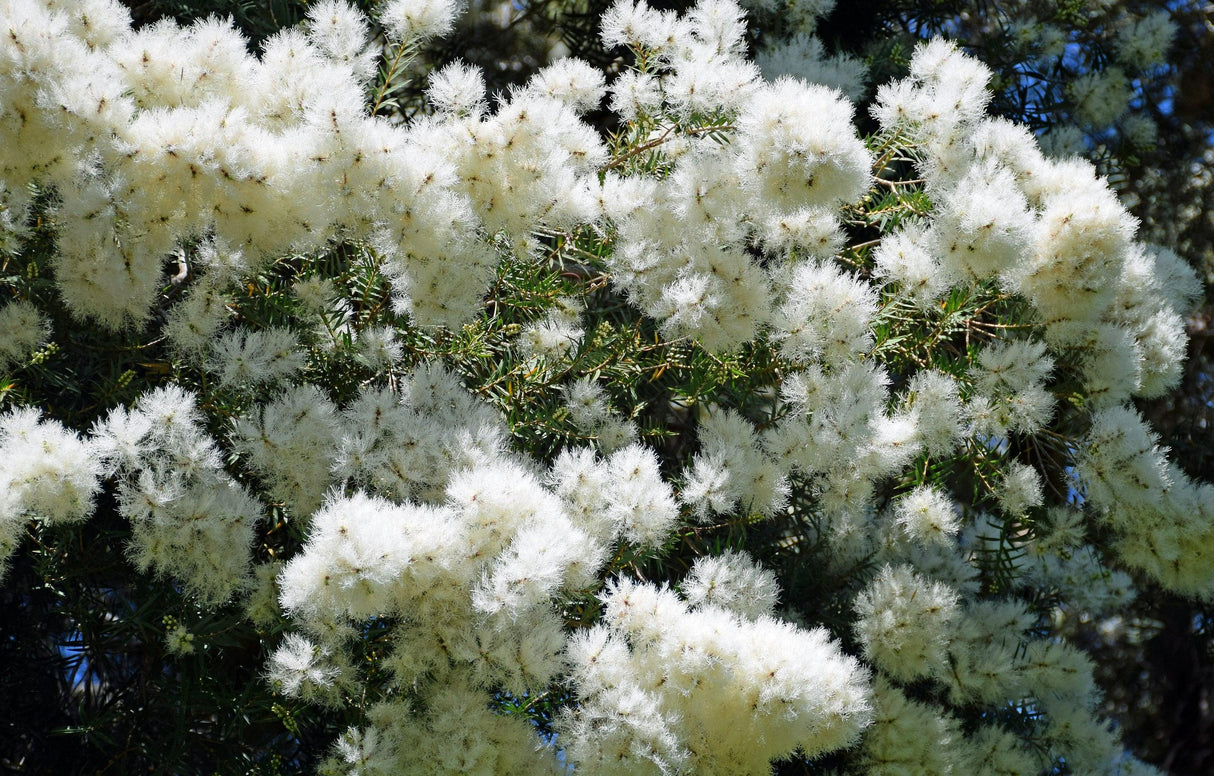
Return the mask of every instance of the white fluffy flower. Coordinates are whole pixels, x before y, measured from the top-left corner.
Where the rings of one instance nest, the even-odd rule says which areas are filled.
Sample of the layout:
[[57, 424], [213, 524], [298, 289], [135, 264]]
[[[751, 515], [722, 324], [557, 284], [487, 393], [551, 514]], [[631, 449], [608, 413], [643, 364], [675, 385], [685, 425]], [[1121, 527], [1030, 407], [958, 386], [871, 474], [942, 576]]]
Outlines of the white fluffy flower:
[[426, 94], [432, 105], [439, 111], [455, 117], [462, 117], [466, 116], [479, 117], [485, 109], [485, 86], [483, 74], [480, 69], [457, 61], [446, 65], [432, 74]]
[[748, 102], [738, 119], [739, 177], [763, 201], [779, 209], [788, 210], [809, 205], [831, 206], [855, 201], [867, 190], [871, 177], [872, 158], [853, 128], [853, 106], [836, 91], [783, 77], [774, 83], [760, 88]]
[[906, 681], [940, 671], [944, 668], [947, 626], [958, 614], [958, 595], [945, 585], [923, 578], [909, 566], [900, 565], [895, 567], [886, 566], [856, 599], [856, 630], [867, 658], [889, 675]]
[[941, 147], [955, 138], [963, 129], [981, 118], [990, 99], [986, 86], [991, 74], [984, 64], [961, 53], [956, 44], [942, 37], [918, 43], [911, 59], [910, 78], [882, 85], [878, 90], [872, 112], [885, 130], [902, 130], [918, 140]]
[[950, 539], [959, 529], [959, 521], [955, 506], [947, 496], [938, 490], [928, 486], [919, 486], [900, 498], [895, 508], [895, 515], [898, 523], [912, 539], [922, 542], [948, 543]]
[[0, 578], [5, 573], [9, 556], [16, 550], [23, 525], [29, 517], [37, 517], [48, 522], [74, 522], [87, 518], [93, 510], [94, 499], [100, 488], [101, 465], [86, 443], [56, 420], [42, 420], [40, 411], [23, 408], [0, 414], [0, 549]]
[[11, 365], [27, 357], [48, 340], [50, 332], [49, 322], [32, 303], [22, 300], [11, 301], [0, 309], [0, 370], [6, 369]]
[[1053, 413], [1055, 400], [1044, 384], [1053, 368], [1053, 360], [1048, 356], [1044, 342], [1029, 340], [1009, 340], [994, 343], [981, 351], [978, 357], [978, 366], [972, 373], [976, 395], [971, 401], [969, 411], [977, 432], [985, 434], [1003, 435], [1008, 432], [1033, 433], [1047, 423]]
[[474, 590], [472, 596], [473, 605], [478, 611], [491, 615], [504, 612], [514, 618], [524, 611], [546, 604], [554, 594], [572, 580], [578, 585], [586, 585], [603, 560], [603, 546], [595, 543], [588, 534], [562, 516], [544, 520], [537, 520], [523, 526], [512, 539], [509, 546], [500, 554]]
[[1028, 509], [1042, 505], [1044, 499], [1042, 478], [1034, 468], [1019, 462], [1013, 462], [1008, 465], [1004, 478], [997, 487], [997, 495], [1000, 505], [1009, 515], [1018, 516], [1024, 514]]
[[215, 344], [207, 360], [207, 368], [217, 373], [219, 384], [226, 387], [254, 386], [274, 381], [291, 375], [303, 368], [305, 357], [296, 335], [288, 329], [277, 327], [262, 330], [236, 329], [222, 336]]
[[1177, 33], [1177, 24], [1172, 20], [1170, 10], [1163, 8], [1158, 8], [1139, 15], [1128, 15], [1123, 19], [1124, 23], [1117, 33], [1117, 57], [1120, 62], [1133, 69], [1145, 69], [1159, 63], [1166, 55]]
[[822, 259], [833, 258], [843, 247], [845, 240], [838, 217], [832, 208], [820, 207], [809, 207], [787, 212], [772, 213], [760, 222], [757, 236], [765, 251], [778, 256], [804, 256]]
[[916, 373], [909, 383], [907, 396], [915, 422], [918, 436], [926, 452], [934, 456], [945, 456], [953, 452], [963, 435], [962, 420], [962, 406], [959, 387], [955, 378], [946, 373], [929, 370], [923, 370]]
[[773, 338], [779, 342], [783, 355], [796, 362], [806, 363], [821, 359], [830, 365], [855, 359], [867, 351], [872, 342], [870, 323], [877, 312], [877, 299], [870, 286], [851, 275], [840, 271], [833, 263], [803, 262], [791, 267], [783, 281], [785, 292], [783, 301], [773, 316]]
[[632, 70], [628, 70], [618, 75], [611, 85], [610, 109], [626, 121], [636, 120], [640, 114], [654, 112], [662, 103], [661, 93], [657, 79], [651, 75]]
[[55, 419], [43, 420], [40, 411], [27, 407], [0, 414], [0, 489], [11, 492], [12, 500], [8, 502], [9, 515], [27, 514], [52, 522], [72, 522], [87, 518], [92, 512], [94, 498], [99, 490], [100, 463], [87, 444]]
[[694, 507], [701, 518], [731, 511], [738, 507], [770, 516], [776, 513], [787, 503], [789, 488], [786, 469], [762, 448], [754, 429], [748, 421], [736, 413], [711, 406], [702, 415], [699, 433], [701, 449], [692, 460], [680, 498], [685, 503]]
[[560, 101], [579, 113], [584, 113], [597, 107], [602, 99], [605, 91], [605, 79], [600, 71], [582, 60], [574, 58], [564, 58], [541, 70], [528, 83], [526, 88], [540, 94]]
[[285, 501], [297, 515], [306, 516], [320, 506], [330, 482], [329, 472], [336, 442], [337, 420], [334, 406], [314, 386], [304, 385], [288, 389], [266, 405], [257, 408], [236, 422], [233, 431], [233, 441], [236, 447], [248, 455], [251, 466], [263, 476], [272, 495]]
[[546, 317], [525, 326], [519, 337], [519, 344], [521, 353], [530, 359], [556, 361], [569, 357], [575, 352], [584, 335], [580, 322], [582, 307], [576, 299], [560, 298]]
[[376, 369], [387, 369], [400, 360], [403, 353], [403, 346], [398, 342], [396, 329], [389, 326], [376, 326], [367, 328], [359, 332], [357, 341], [361, 359]]
[[286, 695], [311, 700], [325, 700], [329, 691], [341, 677], [342, 671], [340, 664], [330, 659], [332, 654], [329, 649], [316, 644], [305, 636], [294, 632], [286, 634], [283, 641], [271, 656], [267, 678], [276, 689]]
[[876, 275], [886, 281], [898, 283], [902, 292], [908, 296], [923, 310], [930, 309], [934, 303], [949, 287], [954, 280], [954, 276], [940, 264], [933, 254], [924, 225], [914, 223], [884, 237], [873, 253]]
[[846, 746], [869, 720], [867, 679], [855, 660], [840, 653], [822, 630], [805, 631], [767, 617], [750, 621], [708, 604], [691, 610], [670, 591], [622, 579], [605, 593], [606, 623], [572, 639], [568, 653], [580, 704], [557, 722], [574, 767], [610, 766], [606, 773], [635, 773], [639, 768], [676, 766], [697, 772], [763, 773], [770, 769], [770, 761], [797, 749], [809, 756]]
[[712, 606], [727, 610], [747, 619], [753, 619], [772, 614], [779, 595], [779, 588], [774, 574], [761, 566], [746, 554], [730, 550], [716, 556], [703, 556], [697, 559], [682, 584], [682, 592], [689, 605], [694, 608]]
[[308, 29], [310, 39], [335, 62], [345, 64], [360, 78], [367, 79], [374, 74], [377, 56], [375, 50], [368, 46], [370, 32], [364, 16], [345, 0], [322, 0], [308, 8]]
[[654, 453], [638, 444], [632, 444], [612, 454], [607, 463], [610, 481], [606, 494], [607, 512], [620, 528], [624, 538], [644, 548], [657, 548], [663, 543], [677, 524], [679, 512], [670, 486], [662, 480]]
[[853, 100], [860, 98], [864, 92], [868, 73], [864, 61], [844, 53], [826, 54], [820, 39], [801, 31], [786, 40], [777, 40], [756, 52], [754, 60], [768, 80], [775, 80], [786, 75], [813, 84], [818, 84], [838, 90]]
[[463, 10], [462, 2], [458, 0], [388, 0], [378, 7], [376, 17], [391, 40], [407, 45], [415, 45], [431, 38], [443, 36], [452, 30], [456, 18]]
[[1133, 96], [1126, 74], [1120, 67], [1113, 66], [1083, 73], [1075, 77], [1067, 86], [1067, 94], [1074, 102], [1077, 115], [1082, 122], [1095, 129], [1101, 129], [1110, 125], [1126, 111]]
[[886, 679], [879, 677], [874, 683], [874, 724], [866, 731], [860, 746], [859, 759], [865, 773], [875, 776], [894, 776], [898, 774], [936, 774], [957, 773], [964, 764], [958, 745], [963, 739], [960, 722], [934, 706], [912, 701]]
[[1027, 258], [1034, 224], [1027, 202], [1010, 171], [992, 164], [976, 166], [941, 196], [940, 210], [928, 231], [929, 246], [939, 255], [946, 274], [973, 282], [993, 278], [1018, 267]]
[[281, 604], [285, 610], [303, 614], [356, 619], [393, 614], [395, 608], [394, 587], [418, 553], [433, 550], [428, 547], [418, 548], [409, 533], [413, 507], [399, 506], [358, 493], [351, 497], [331, 500], [313, 516], [312, 527], [305, 550], [286, 565], [280, 574]]
[[1021, 698], [1027, 691], [1026, 675], [1020, 669], [1018, 658], [1024, 633], [1036, 619], [1021, 602], [1014, 600], [970, 601], [960, 617], [955, 618], [944, 636], [948, 641], [949, 670], [936, 674], [948, 688], [955, 702], [972, 702], [997, 703]]

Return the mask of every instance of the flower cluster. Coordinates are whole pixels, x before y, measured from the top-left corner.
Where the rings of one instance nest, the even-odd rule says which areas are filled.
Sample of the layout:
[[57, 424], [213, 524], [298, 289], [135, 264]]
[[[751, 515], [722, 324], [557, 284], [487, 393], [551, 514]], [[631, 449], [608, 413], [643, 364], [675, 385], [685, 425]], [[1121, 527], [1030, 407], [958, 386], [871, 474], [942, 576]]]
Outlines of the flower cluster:
[[0, 488], [0, 573], [6, 570], [9, 557], [17, 548], [27, 520], [31, 516], [50, 523], [78, 522], [91, 516], [99, 486], [100, 468], [89, 445], [56, 420], [44, 420], [36, 409], [19, 409], [0, 416]]
[[172, 575], [197, 597], [210, 604], [222, 603], [240, 589], [248, 579], [255, 523], [260, 519], [264, 506], [224, 470], [220, 449], [201, 426], [202, 417], [193, 394], [175, 386], [155, 390], [140, 397], [130, 408], [118, 407], [92, 429], [92, 446], [106, 473], [118, 480], [117, 494], [120, 513], [131, 522], [132, 530], [128, 553], [138, 568]]
[[690, 606], [669, 590], [622, 580], [604, 594], [605, 622], [572, 640], [568, 649], [579, 705], [557, 725], [571, 758], [596, 773], [674, 772], [768, 774], [771, 760], [799, 751], [810, 757], [848, 745], [869, 720], [865, 674], [854, 659], [841, 654], [821, 629], [805, 631], [761, 613], [752, 618], [706, 601]]

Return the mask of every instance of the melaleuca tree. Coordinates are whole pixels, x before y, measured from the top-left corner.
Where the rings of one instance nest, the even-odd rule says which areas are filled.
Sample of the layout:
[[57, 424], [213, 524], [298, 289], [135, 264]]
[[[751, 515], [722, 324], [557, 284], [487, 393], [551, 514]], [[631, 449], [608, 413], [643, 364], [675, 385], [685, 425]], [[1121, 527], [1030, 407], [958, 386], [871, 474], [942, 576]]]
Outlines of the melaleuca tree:
[[[6, 766], [40, 769], [377, 773], [485, 772], [688, 773], [928, 773], [1151, 772], [1126, 752], [1100, 711], [1091, 658], [1055, 624], [1060, 604], [1100, 617], [1156, 586], [1201, 601], [1214, 594], [1214, 490], [1177, 469], [1131, 401], [1165, 394], [1180, 379], [1185, 316], [1202, 292], [1193, 272], [1172, 251], [1135, 240], [1137, 225], [1090, 163], [1044, 156], [1030, 131], [988, 115], [990, 70], [940, 39], [915, 48], [907, 76], [875, 89], [871, 133], [857, 133], [855, 107], [839, 90], [793, 78], [765, 80], [747, 57], [741, 9], [727, 1], [702, 2], [681, 16], [625, 1], [599, 19], [604, 46], [631, 52], [609, 89], [601, 69], [567, 58], [491, 102], [480, 70], [455, 61], [427, 76], [424, 111], [380, 110], [404, 61], [455, 24], [450, 3], [401, 0], [377, 4], [371, 21], [345, 2], [314, 3], [301, 25], [267, 37], [257, 53], [223, 20], [132, 28], [118, 4], [5, 0], [0, 58], [5, 257], [0, 522], [11, 608], [47, 613], [5, 641], [52, 670], [69, 660], [54, 711], [16, 730]], [[614, 115], [604, 136], [581, 118], [605, 107]]]

